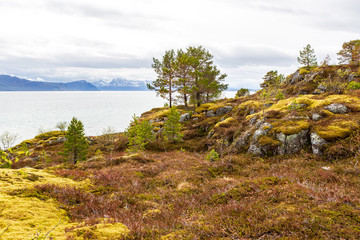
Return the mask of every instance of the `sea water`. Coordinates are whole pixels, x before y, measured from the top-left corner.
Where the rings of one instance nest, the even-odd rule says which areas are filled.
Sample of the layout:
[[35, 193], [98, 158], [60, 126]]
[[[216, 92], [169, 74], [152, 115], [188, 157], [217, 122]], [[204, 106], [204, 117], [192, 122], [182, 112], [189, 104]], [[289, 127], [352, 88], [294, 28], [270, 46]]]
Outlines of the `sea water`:
[[[115, 132], [122, 132], [128, 127], [133, 115], [139, 116], [144, 112], [156, 107], [162, 107], [167, 102], [160, 97], [157, 97], [155, 92], [149, 91], [98, 91], [94, 92], [60, 91], [53, 91], [51, 92], [0, 92], [0, 134], [6, 131], [17, 135], [17, 139], [16, 144], [26, 139], [31, 139], [42, 131], [56, 130], [57, 123], [63, 121], [70, 122], [72, 117], [76, 117], [83, 122], [86, 135], [91, 136], [103, 134], [105, 128], [111, 127]], [[234, 97], [236, 92], [228, 91], [223, 94], [223, 97]]]

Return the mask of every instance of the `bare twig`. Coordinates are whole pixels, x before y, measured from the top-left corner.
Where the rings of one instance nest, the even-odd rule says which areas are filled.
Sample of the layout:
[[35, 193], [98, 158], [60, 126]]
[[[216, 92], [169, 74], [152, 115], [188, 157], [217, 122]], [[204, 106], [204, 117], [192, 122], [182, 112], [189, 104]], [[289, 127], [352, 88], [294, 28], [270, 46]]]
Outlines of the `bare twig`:
[[58, 224], [53, 227], [50, 231], [46, 233], [44, 237], [45, 237], [46, 240], [46, 236], [47, 238], [48, 236], [55, 228], [61, 224], [61, 217], [60, 220]]
[[6, 228], [0, 235], [0, 237], [8, 230], [11, 225], [10, 223]]

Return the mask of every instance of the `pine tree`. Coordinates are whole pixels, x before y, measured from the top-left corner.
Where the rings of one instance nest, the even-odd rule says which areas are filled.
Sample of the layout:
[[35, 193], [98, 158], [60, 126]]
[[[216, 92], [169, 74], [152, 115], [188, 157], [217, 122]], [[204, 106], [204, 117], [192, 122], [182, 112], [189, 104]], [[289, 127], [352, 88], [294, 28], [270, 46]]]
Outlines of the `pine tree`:
[[152, 67], [158, 75], [157, 79], [151, 84], [147, 84], [147, 87], [151, 90], [155, 90], [161, 97], [169, 100], [169, 106], [172, 107], [174, 89], [176, 73], [175, 72], [175, 50], [170, 50], [166, 52], [161, 61], [157, 59], [153, 58], [153, 62]]
[[300, 51], [300, 57], [297, 58], [298, 62], [303, 65], [307, 67], [315, 66], [317, 65], [317, 61], [315, 53], [310, 44], [306, 44], [308, 45], [302, 49], [304, 50]]
[[82, 122], [74, 117], [73, 117], [68, 127], [66, 134], [66, 141], [64, 144], [64, 155], [75, 164], [80, 160], [85, 160], [86, 158], [87, 150], [89, 146], [84, 133], [84, 127]]
[[169, 141], [173, 141], [174, 143], [177, 141], [181, 141], [183, 136], [183, 135], [181, 132], [182, 125], [179, 121], [180, 119], [180, 115], [177, 111], [176, 107], [172, 107], [171, 109], [170, 107], [170, 111], [164, 124], [164, 130], [163, 134], [166, 140]]
[[145, 150], [145, 147], [148, 142], [154, 138], [152, 131], [151, 123], [150, 122], [145, 120], [141, 122], [139, 120], [134, 114], [133, 119], [130, 123], [129, 127], [126, 130], [126, 136], [127, 134], [129, 140], [128, 145], [127, 152], [136, 152]]

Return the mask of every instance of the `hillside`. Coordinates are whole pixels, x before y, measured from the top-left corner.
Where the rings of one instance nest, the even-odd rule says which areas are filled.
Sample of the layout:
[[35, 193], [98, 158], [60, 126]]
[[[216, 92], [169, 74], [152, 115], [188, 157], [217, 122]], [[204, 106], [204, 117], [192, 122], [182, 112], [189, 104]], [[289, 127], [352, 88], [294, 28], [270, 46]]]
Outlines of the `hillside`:
[[6, 75], [0, 75], [0, 91], [96, 91], [98, 90], [95, 86], [88, 82], [84, 80], [66, 83], [41, 82], [37, 81], [31, 81], [19, 78]]
[[[5, 186], [0, 193], [7, 205], [2, 211], [0, 230], [4, 239], [13, 239], [24, 228], [30, 237], [40, 228], [47, 232], [54, 228], [53, 232], [57, 239], [360, 239], [360, 195], [358, 188], [360, 181], [360, 169], [358, 163], [360, 148], [360, 90], [355, 89], [360, 80], [359, 65], [337, 65], [298, 70], [287, 78], [277, 89], [282, 95], [265, 95], [263, 90], [249, 96], [219, 100], [190, 109], [180, 106], [183, 141], [173, 143], [162, 138], [163, 129], [170, 108], [157, 108], [142, 114], [140, 121], [150, 120], [156, 138], [148, 143], [144, 152], [130, 154], [126, 152], [128, 139], [124, 133], [110, 134], [88, 138], [90, 146], [86, 160], [75, 165], [65, 161], [59, 153], [64, 149], [64, 132], [57, 131], [41, 134], [15, 147], [8, 153], [13, 159], [12, 169], [3, 169], [0, 178], [0, 185]], [[39, 212], [35, 218], [33, 213], [16, 216], [7, 212], [19, 211], [26, 212], [30, 200], [54, 212], [47, 222], [34, 220], [46, 213]], [[350, 69], [346, 77], [339, 69]], [[211, 150], [215, 150], [220, 156], [210, 155]], [[61, 210], [55, 211], [57, 205]]]

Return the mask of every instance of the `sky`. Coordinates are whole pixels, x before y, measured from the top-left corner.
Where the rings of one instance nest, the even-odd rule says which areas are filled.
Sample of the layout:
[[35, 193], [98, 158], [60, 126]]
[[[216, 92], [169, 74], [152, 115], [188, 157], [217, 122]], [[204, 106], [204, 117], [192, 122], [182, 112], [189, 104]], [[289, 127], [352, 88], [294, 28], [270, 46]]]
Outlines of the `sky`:
[[286, 75], [290, 74], [300, 67], [296, 60], [300, 50], [308, 44], [313, 47], [319, 63], [329, 54], [332, 63], [337, 63], [337, 54], [344, 42], [360, 38], [360, 1], [356, 0], [183, 0], [100, 0], [0, 0], [0, 74], [7, 74], [33, 80], [63, 82], [86, 80], [90, 82], [120, 78], [131, 80], [156, 80], [156, 75], [151, 66], [153, 57], [161, 59], [166, 50], [185, 49], [190, 46], [203, 46], [214, 55], [214, 62], [222, 72], [227, 74], [226, 82], [232, 88], [243, 88], [258, 89], [263, 77], [269, 70], [275, 70]]

